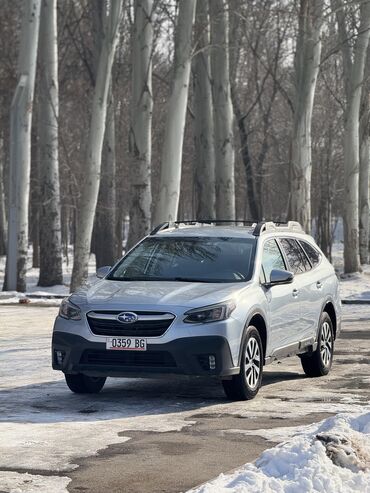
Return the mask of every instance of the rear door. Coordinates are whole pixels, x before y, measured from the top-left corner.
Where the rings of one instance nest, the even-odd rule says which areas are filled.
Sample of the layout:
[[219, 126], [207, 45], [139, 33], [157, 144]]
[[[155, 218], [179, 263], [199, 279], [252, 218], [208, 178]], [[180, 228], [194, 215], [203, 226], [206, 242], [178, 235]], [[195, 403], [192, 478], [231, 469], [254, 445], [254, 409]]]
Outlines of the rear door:
[[[294, 279], [293, 283], [273, 286], [265, 290], [265, 295], [268, 303], [269, 311], [270, 341], [269, 348], [273, 350], [287, 346], [294, 339], [293, 334], [295, 334], [300, 323], [300, 312], [299, 299], [296, 295], [296, 281]], [[270, 272], [274, 269], [290, 270], [287, 265], [283, 255], [281, 249], [275, 239], [269, 239], [264, 242], [262, 258], [262, 282], [270, 281]]]
[[294, 273], [295, 279], [295, 296], [298, 301], [300, 311], [299, 316], [300, 321], [290, 332], [290, 342], [292, 343], [312, 338], [316, 324], [316, 313], [317, 311], [313, 289], [314, 280], [312, 279], [311, 265], [305, 253], [302, 249], [297, 240], [293, 238], [281, 238], [279, 241], [285, 254], [290, 270]]

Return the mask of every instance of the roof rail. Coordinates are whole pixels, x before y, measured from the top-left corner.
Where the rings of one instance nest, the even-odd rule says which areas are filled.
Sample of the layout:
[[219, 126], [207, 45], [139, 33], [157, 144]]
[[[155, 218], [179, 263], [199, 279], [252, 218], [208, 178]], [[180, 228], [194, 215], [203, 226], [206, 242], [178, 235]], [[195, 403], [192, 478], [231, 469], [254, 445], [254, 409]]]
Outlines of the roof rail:
[[155, 227], [150, 234], [152, 236], [163, 230], [170, 228], [178, 228], [182, 225], [200, 225], [205, 224], [210, 225], [221, 226], [227, 224], [232, 224], [246, 226], [253, 228], [252, 234], [259, 237], [261, 233], [276, 231], [274, 232], [285, 231], [304, 233], [302, 226], [298, 222], [294, 221], [283, 222], [263, 221], [258, 222], [249, 220], [219, 220], [207, 219], [205, 220], [194, 220], [172, 221], [164, 222]]

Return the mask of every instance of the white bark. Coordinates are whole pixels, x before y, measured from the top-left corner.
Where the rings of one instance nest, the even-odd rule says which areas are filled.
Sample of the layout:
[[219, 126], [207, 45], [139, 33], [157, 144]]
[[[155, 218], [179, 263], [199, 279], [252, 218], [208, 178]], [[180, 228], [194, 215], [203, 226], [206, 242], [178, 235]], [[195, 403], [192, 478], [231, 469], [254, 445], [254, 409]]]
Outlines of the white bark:
[[71, 284], [71, 292], [79, 287], [87, 278], [91, 239], [99, 188], [102, 150], [105, 130], [107, 107], [108, 91], [111, 79], [111, 74], [118, 37], [118, 30], [122, 14], [122, 0], [110, 0], [103, 22], [104, 38], [102, 42], [96, 77], [86, 157], [85, 179], [81, 185], [81, 194], [76, 223], [76, 234], [74, 254], [74, 261]]
[[191, 50], [192, 30], [195, 12], [196, 0], [179, 0], [179, 7], [175, 38], [175, 50], [173, 84], [171, 95], [169, 99], [161, 164], [159, 196], [155, 208], [153, 220], [153, 224], [158, 224], [164, 221], [176, 220], [177, 216], [180, 192], [182, 151], [185, 125], [191, 63]]
[[[359, 160], [360, 164], [359, 173], [359, 237], [360, 259], [361, 264], [367, 264], [369, 261], [369, 196], [370, 160], [370, 95], [367, 89], [364, 92], [362, 113], [360, 121], [360, 149]], [[369, 84], [363, 88], [369, 88], [370, 84]]]
[[152, 21], [153, 0], [135, 0], [134, 6], [135, 16], [132, 44], [132, 97], [130, 143], [130, 150], [133, 158], [130, 170], [130, 192], [131, 196], [129, 233], [128, 240], [128, 248], [150, 232], [151, 222], [151, 135], [153, 102], [152, 89], [153, 28]]
[[360, 24], [358, 28], [358, 33], [353, 50], [351, 48], [352, 41], [346, 28], [344, 7], [341, 0], [334, 0], [338, 24], [339, 38], [342, 48], [344, 75], [345, 80], [346, 100], [344, 132], [344, 203], [343, 219], [344, 227], [344, 272], [349, 273], [359, 271], [359, 114], [366, 56], [370, 33], [370, 1], [363, 1], [360, 6]]
[[216, 168], [216, 215], [217, 219], [235, 220], [235, 198], [234, 165], [235, 161], [233, 135], [233, 111], [230, 88], [229, 71], [229, 29], [228, 14], [224, 0], [210, 0], [209, 5], [211, 28], [211, 42], [212, 46], [211, 59], [212, 85], [214, 118], [215, 154]]
[[31, 151], [31, 136], [32, 114], [37, 56], [41, 0], [27, 0], [24, 4], [17, 75], [18, 81], [11, 108], [11, 138], [10, 167], [9, 214], [8, 248], [7, 265], [7, 289], [16, 289], [23, 292], [26, 288], [26, 267], [28, 244], [28, 220], [30, 177]]
[[313, 105], [321, 54], [321, 36], [323, 9], [324, 0], [300, 0], [299, 27], [295, 57], [295, 86], [294, 119], [292, 143], [292, 171], [291, 194], [291, 212], [292, 218], [300, 222], [308, 234], [311, 229], [311, 176], [312, 170], [311, 147], [311, 126]]
[[39, 54], [40, 78], [39, 127], [39, 157], [40, 199], [41, 203], [40, 210], [40, 273], [38, 285], [43, 286], [49, 286], [63, 283], [62, 267], [61, 226], [58, 156], [58, 121], [59, 109], [58, 76], [57, 29], [57, 0], [42, 0], [40, 24], [40, 47]]
[[195, 30], [196, 54], [193, 60], [194, 119], [194, 135], [195, 151], [194, 164], [195, 168], [194, 173], [194, 180], [196, 199], [196, 219], [215, 219], [215, 163], [213, 129], [213, 115], [210, 60], [209, 52], [210, 46], [208, 8], [208, 0], [201, 0], [197, 2]]

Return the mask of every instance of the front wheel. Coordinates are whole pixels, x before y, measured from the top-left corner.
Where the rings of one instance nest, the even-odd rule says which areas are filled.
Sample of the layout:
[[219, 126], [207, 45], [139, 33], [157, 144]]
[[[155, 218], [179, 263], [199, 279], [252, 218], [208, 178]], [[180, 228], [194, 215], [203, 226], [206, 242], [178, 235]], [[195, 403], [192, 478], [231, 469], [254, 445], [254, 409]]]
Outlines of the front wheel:
[[249, 400], [254, 398], [257, 394], [262, 383], [263, 361], [263, 351], [262, 342], [258, 330], [253, 326], [249, 326], [245, 338], [242, 349], [242, 358], [240, 368], [240, 374], [233, 376], [231, 380], [224, 380], [222, 384], [227, 397], [232, 400]]
[[327, 375], [331, 368], [333, 359], [334, 347], [334, 334], [332, 321], [328, 313], [324, 312], [321, 317], [318, 335], [318, 342], [316, 350], [310, 354], [305, 354], [301, 356], [301, 361], [303, 369], [306, 375], [310, 377], [317, 377]]
[[91, 377], [86, 375], [80, 374], [65, 374], [65, 379], [67, 384], [69, 388], [72, 392], [80, 394], [85, 393], [99, 393], [102, 389], [106, 381], [106, 377]]

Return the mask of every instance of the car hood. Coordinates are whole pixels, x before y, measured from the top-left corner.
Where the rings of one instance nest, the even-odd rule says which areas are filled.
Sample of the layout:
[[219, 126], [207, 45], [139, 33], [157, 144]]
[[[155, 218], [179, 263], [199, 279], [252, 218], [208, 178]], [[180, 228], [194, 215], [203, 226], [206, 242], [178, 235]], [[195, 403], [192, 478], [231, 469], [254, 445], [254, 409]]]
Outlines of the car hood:
[[144, 304], [146, 309], [156, 309], [165, 307], [178, 306], [194, 308], [225, 301], [238, 295], [239, 292], [247, 288], [252, 283], [209, 283], [162, 281], [123, 281], [101, 280], [93, 285], [72, 295], [71, 301], [82, 307], [85, 303], [89, 307], [109, 309], [114, 307], [121, 308], [142, 309]]

